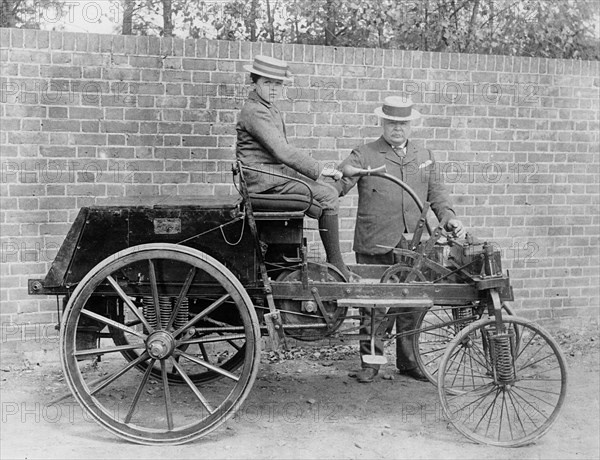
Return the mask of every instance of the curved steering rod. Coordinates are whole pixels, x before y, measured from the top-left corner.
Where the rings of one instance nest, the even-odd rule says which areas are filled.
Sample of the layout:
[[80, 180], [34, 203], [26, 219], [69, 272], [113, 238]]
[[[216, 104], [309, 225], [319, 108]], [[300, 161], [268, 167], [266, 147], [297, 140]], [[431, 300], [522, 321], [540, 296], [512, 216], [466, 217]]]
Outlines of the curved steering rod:
[[[409, 194], [418, 207], [421, 214], [423, 210], [423, 204], [412, 188], [406, 183], [394, 176], [387, 173], [386, 165], [371, 169], [371, 168], [364, 169], [355, 167], [351, 165], [347, 164], [341, 169], [341, 171], [344, 177], [376, 176], [384, 178], [393, 182], [398, 185]], [[425, 223], [428, 233], [432, 236], [433, 231], [427, 221]]]

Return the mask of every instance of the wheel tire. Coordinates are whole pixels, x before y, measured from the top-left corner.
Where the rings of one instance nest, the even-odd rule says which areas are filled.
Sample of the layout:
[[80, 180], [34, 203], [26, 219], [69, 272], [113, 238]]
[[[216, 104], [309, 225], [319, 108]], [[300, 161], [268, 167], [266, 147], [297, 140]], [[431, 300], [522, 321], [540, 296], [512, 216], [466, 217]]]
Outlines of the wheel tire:
[[498, 335], [496, 318], [482, 319], [463, 329], [450, 343], [441, 361], [438, 378], [438, 392], [445, 415], [458, 431], [475, 442], [506, 447], [517, 447], [531, 443], [545, 434], [556, 420], [566, 397], [567, 379], [566, 360], [556, 341], [543, 328], [524, 318], [505, 316], [502, 321], [502, 329]]
[[[60, 336], [60, 355], [66, 382], [74, 397], [88, 414], [102, 426], [119, 437], [141, 444], [181, 444], [208, 434], [232, 416], [248, 395], [256, 376], [260, 358], [260, 330], [252, 302], [240, 282], [227, 268], [211, 256], [189, 247], [161, 243], [136, 246], [112, 255], [97, 265], [83, 278], [74, 291], [64, 312]], [[194, 321], [190, 321], [176, 330], [154, 327], [144, 318], [146, 331], [141, 333], [107, 317], [86, 310], [87, 301], [97, 289], [105, 292], [110, 289], [126, 303], [135, 295], [125, 291], [139, 288], [140, 283], [123, 280], [123, 274], [128, 270], [133, 273], [148, 271], [147, 284], [154, 294], [163, 289], [174, 289], [172, 284], [162, 281], [183, 268], [188, 274], [189, 282], [197, 289], [212, 289], [221, 296]], [[238, 337], [245, 339], [244, 362], [234, 374], [186, 353], [191, 340], [185, 333], [215, 312], [223, 310], [226, 314], [236, 308], [242, 323], [226, 331], [236, 330], [239, 334], [224, 333], [223, 339], [210, 340], [210, 342], [226, 341]], [[90, 350], [78, 348], [78, 325], [82, 318], [90, 318], [130, 335], [125, 348], [104, 345], [101, 341], [99, 348]], [[169, 379], [169, 366], [174, 367], [183, 376], [198, 368], [208, 369], [225, 377], [219, 381], [206, 384], [183, 378], [185, 385], [177, 385]], [[160, 362], [161, 383], [151, 380], [151, 371], [155, 362]], [[102, 355], [102, 361], [94, 360], [91, 368], [82, 358]], [[121, 352], [136, 350], [137, 356], [132, 362]], [[193, 283], [198, 275], [204, 282], [211, 280], [210, 286]], [[137, 367], [145, 365], [145, 372], [141, 380]], [[186, 287], [177, 289], [181, 298], [187, 294]], [[102, 377], [94, 380], [98, 366]], [[181, 364], [175, 358], [186, 362]]]

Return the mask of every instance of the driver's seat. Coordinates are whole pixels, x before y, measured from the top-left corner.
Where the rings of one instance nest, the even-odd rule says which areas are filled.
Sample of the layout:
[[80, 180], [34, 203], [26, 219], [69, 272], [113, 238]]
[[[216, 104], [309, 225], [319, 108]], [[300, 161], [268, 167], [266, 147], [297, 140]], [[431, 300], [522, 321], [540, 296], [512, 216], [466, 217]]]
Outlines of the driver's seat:
[[240, 192], [243, 198], [248, 196], [254, 216], [258, 221], [267, 218], [279, 218], [278, 214], [282, 213], [287, 215], [296, 213], [300, 216], [305, 215], [312, 218], [317, 219], [321, 216], [323, 210], [321, 206], [312, 196], [312, 192], [307, 184], [299, 179], [267, 171], [259, 171], [265, 174], [284, 177], [292, 181], [298, 182], [306, 186], [310, 196], [296, 194], [248, 193], [247, 185], [244, 177], [244, 169], [257, 170], [254, 168], [242, 165], [239, 160], [237, 163], [237, 171], [240, 175], [239, 186], [240, 184]]
[[310, 202], [308, 196], [297, 194], [279, 194], [257, 193], [249, 193], [249, 197], [251, 201], [252, 208], [256, 218], [261, 218], [257, 213], [284, 213], [295, 212], [302, 213], [317, 220], [322, 214], [322, 209], [319, 203], [314, 200]]

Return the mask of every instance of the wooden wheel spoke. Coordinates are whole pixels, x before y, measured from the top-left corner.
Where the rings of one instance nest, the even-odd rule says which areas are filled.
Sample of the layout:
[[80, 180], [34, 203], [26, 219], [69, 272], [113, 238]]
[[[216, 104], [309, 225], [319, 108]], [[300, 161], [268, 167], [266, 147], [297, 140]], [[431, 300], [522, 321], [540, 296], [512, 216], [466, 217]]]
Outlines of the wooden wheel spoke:
[[161, 316], [159, 300], [158, 288], [155, 268], [153, 260], [149, 258], [148, 262], [151, 292], [157, 319], [157, 329], [161, 329]]
[[169, 385], [168, 377], [168, 373], [166, 367], [166, 360], [160, 360], [162, 378], [164, 397], [167, 422], [168, 430], [173, 430], [172, 400], [171, 399]]
[[180, 309], [182, 303], [188, 292], [192, 282], [196, 274], [196, 268], [192, 267], [188, 273], [185, 280], [182, 288], [178, 297], [167, 326], [167, 331], [171, 328]]
[[[64, 314], [60, 336], [61, 360], [70, 394], [95, 421], [115, 435], [132, 442], [149, 445], [175, 445], [195, 440], [215, 430], [236, 412], [247, 397], [256, 378], [260, 359], [260, 328], [251, 297], [242, 283], [224, 264], [209, 254], [185, 245], [168, 243], [150, 243], [132, 246], [106, 257], [87, 272], [71, 293]], [[97, 368], [81, 359], [105, 356]], [[197, 410], [188, 412], [190, 402]], [[191, 313], [185, 310], [189, 300]], [[98, 380], [98, 371], [105, 375]], [[142, 307], [139, 298], [146, 300]]]
[[128, 371], [147, 359], [149, 358], [148, 352], [144, 351], [145, 352], [135, 359], [131, 361], [125, 366], [119, 370], [116, 371], [100, 384], [92, 390], [90, 391], [90, 395], [93, 395], [100, 391], [123, 375]]
[[124, 419], [124, 423], [129, 423], [134, 413], [138, 403], [140, 397], [148, 381], [154, 364], [156, 360], [152, 358], [148, 363], [148, 367], [147, 367], [141, 382], [137, 389], [129, 409]]
[[154, 327], [151, 327], [143, 315], [136, 306], [131, 299], [123, 290], [116, 280], [110, 275], [105, 277], [119, 296], [132, 312], [141, 322], [150, 333], [154, 331]]
[[[232, 335], [223, 336], [215, 337], [205, 337], [197, 338], [186, 340], [181, 342], [181, 345], [190, 344], [201, 344], [215, 342], [229, 342], [233, 340], [239, 340], [246, 339], [246, 336], [243, 334], [234, 334]], [[242, 347], [237, 347], [233, 346], [238, 350]]]
[[173, 335], [175, 338], [187, 329], [191, 327], [195, 324], [201, 319], [222, 305], [226, 301], [231, 297], [230, 294], [225, 294], [218, 299], [205, 309], [196, 315], [190, 321], [173, 333]]
[[124, 325], [120, 323], [88, 310], [82, 309], [80, 314], [87, 316], [105, 324], [113, 327], [120, 330], [131, 334], [141, 338], [145, 339], [146, 335]]
[[[240, 351], [242, 347], [234, 342], [235, 339], [228, 339], [227, 341], [236, 351]], [[245, 337], [244, 338], [245, 340]]]
[[107, 348], [88, 349], [74, 352], [74, 355], [78, 357], [94, 355], [102, 355], [106, 354], [119, 352], [140, 349], [145, 349], [145, 346], [142, 344], [133, 344], [131, 345], [124, 345]]
[[232, 380], [237, 381], [239, 380], [239, 377], [232, 373], [219, 367], [197, 358], [191, 355], [183, 352], [179, 355], [195, 363], [219, 374]]
[[215, 410], [208, 401], [202, 394], [195, 385], [187, 374], [185, 370], [176, 360], [171, 357], [170, 359], [175, 369], [176, 369], [197, 398], [207, 411], [210, 414], [214, 414]]
[[210, 362], [210, 361], [206, 348], [203, 343], [198, 343], [201, 353], [205, 361]]

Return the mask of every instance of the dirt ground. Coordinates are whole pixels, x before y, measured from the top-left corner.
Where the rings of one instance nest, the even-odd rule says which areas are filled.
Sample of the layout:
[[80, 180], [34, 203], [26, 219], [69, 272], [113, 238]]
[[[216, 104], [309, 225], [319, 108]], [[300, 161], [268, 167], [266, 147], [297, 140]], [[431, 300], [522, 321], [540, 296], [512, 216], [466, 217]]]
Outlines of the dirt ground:
[[585, 329], [554, 331], [567, 357], [569, 366], [569, 391], [559, 419], [549, 433], [532, 445], [515, 449], [491, 447], [472, 443], [455, 430], [442, 416], [436, 388], [428, 383], [417, 382], [395, 374], [390, 363], [383, 374], [388, 378], [378, 378], [373, 384], [360, 384], [348, 375], [358, 364], [358, 351], [355, 345], [301, 346], [279, 355], [264, 351], [258, 377], [249, 398], [233, 418], [208, 436], [186, 445], [160, 447], [134, 445], [115, 437], [87, 417], [72, 399], [56, 405], [48, 404], [66, 391], [59, 363], [26, 363], [16, 366], [1, 366], [1, 388], [2, 419], [0, 435], [2, 459], [58, 458], [63, 459], [97, 458], [258, 459], [310, 458], [361, 459], [380, 458], [543, 459], [600, 459], [599, 436], [599, 369], [599, 339], [597, 326]]

